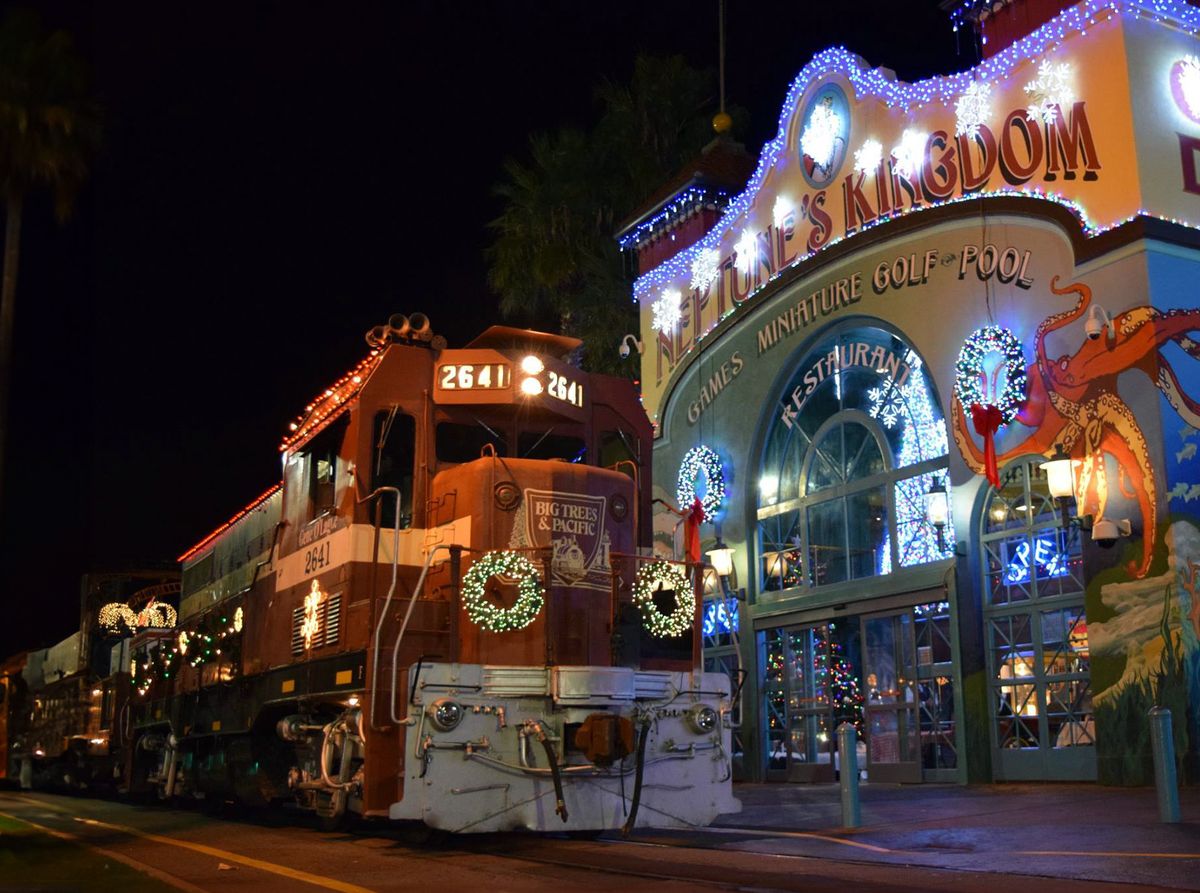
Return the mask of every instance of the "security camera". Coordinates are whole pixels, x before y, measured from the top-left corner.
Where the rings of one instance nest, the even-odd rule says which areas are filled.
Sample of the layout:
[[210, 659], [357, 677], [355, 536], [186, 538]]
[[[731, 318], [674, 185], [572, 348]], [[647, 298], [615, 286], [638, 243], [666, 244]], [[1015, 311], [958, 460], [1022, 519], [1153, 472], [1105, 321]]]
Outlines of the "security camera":
[[1085, 322], [1085, 333], [1089, 340], [1098, 340], [1107, 327], [1110, 338], [1115, 336], [1115, 326], [1111, 317], [1106, 310], [1098, 305], [1093, 304]]
[[1099, 519], [1094, 522], [1091, 533], [1093, 541], [1103, 548], [1112, 548], [1120, 537], [1128, 537], [1131, 532], [1131, 522], [1126, 519], [1115, 521], [1104, 519]]
[[627, 359], [630, 355], [634, 348], [640, 356], [643, 351], [643, 344], [632, 334], [627, 334], [622, 339], [619, 346], [619, 354], [622, 359]]

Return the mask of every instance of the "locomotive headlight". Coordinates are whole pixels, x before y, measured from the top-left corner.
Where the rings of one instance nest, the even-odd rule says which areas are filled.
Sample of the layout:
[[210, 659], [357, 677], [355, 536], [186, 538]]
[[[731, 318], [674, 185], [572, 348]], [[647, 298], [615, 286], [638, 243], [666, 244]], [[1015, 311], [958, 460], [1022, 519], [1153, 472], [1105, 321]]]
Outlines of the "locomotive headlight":
[[543, 391], [543, 385], [541, 381], [534, 377], [527, 377], [521, 381], [521, 392], [529, 396], [535, 396], [540, 395]]
[[544, 363], [540, 358], [535, 355], [527, 355], [521, 361], [520, 368], [526, 375], [535, 376], [541, 373], [544, 369]]
[[439, 731], [446, 732], [453, 730], [462, 720], [464, 713], [462, 706], [456, 702], [448, 699], [440, 699], [432, 704], [429, 709], [429, 713], [432, 723]]
[[688, 720], [695, 731], [699, 734], [707, 734], [712, 732], [717, 728], [719, 717], [717, 713], [712, 707], [705, 705], [697, 705], [689, 711]]

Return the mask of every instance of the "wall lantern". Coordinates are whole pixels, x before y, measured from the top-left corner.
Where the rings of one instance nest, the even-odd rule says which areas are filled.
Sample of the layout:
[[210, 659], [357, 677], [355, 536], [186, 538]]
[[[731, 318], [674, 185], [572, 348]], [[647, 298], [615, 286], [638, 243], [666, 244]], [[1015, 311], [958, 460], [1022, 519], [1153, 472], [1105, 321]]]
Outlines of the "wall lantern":
[[1072, 526], [1091, 532], [1092, 540], [1104, 548], [1111, 548], [1119, 538], [1131, 536], [1132, 526], [1128, 519], [1115, 520], [1085, 516], [1069, 517], [1070, 506], [1075, 500], [1074, 488], [1075, 470], [1079, 462], [1070, 458], [1059, 443], [1052, 458], [1039, 466], [1046, 473], [1048, 488], [1060, 511], [1060, 524], [1063, 529]]
[[715, 547], [706, 553], [715, 572], [720, 578], [728, 578], [733, 570], [732, 558], [734, 550], [727, 545], [718, 537]]
[[938, 548], [939, 552], [945, 551], [944, 530], [949, 518], [949, 496], [944, 479], [935, 477], [925, 498], [926, 519], [936, 530]]
[[1041, 463], [1039, 467], [1047, 476], [1047, 484], [1051, 495], [1059, 506], [1061, 526], [1066, 527], [1070, 523], [1069, 518], [1070, 503], [1074, 501], [1074, 490], [1075, 468], [1078, 463], [1065, 452], [1061, 444], [1057, 444], [1053, 455], [1045, 462]]

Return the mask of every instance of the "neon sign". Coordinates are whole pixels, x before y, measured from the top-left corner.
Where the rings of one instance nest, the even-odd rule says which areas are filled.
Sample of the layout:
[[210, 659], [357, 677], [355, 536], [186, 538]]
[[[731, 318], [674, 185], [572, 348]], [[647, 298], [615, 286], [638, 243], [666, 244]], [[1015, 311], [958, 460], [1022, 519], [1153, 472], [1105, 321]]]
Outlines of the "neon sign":
[[1066, 553], [1060, 550], [1054, 538], [1050, 536], [1042, 536], [1035, 539], [1032, 544], [1027, 540], [1022, 542], [1014, 549], [1005, 574], [1006, 582], [1010, 584], [1028, 583], [1031, 577], [1031, 570], [1035, 568], [1039, 578], [1059, 577], [1068, 574]]
[[739, 629], [739, 613], [736, 599], [710, 601], [706, 604], [702, 621], [702, 634], [709, 637], [719, 634], [737, 633]]

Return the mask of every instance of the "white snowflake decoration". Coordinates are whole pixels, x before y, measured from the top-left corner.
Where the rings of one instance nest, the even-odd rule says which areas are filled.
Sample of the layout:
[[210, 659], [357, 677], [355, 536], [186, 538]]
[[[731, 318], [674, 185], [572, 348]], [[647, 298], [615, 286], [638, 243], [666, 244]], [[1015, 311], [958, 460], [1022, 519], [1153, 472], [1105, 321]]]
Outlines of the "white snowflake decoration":
[[1200, 118], [1200, 59], [1193, 55], [1189, 55], [1180, 60], [1178, 79], [1179, 88], [1193, 118]]
[[899, 142], [891, 151], [894, 171], [904, 178], [912, 179], [921, 167], [927, 138], [926, 134], [915, 129], [907, 128], [903, 133]]
[[703, 248], [698, 251], [691, 264], [691, 287], [703, 291], [717, 278], [719, 272], [720, 252], [714, 248]]
[[776, 198], [773, 208], [773, 220], [776, 227], [780, 228], [789, 215], [795, 210], [794, 204], [787, 196], [779, 195]]
[[1039, 66], [1036, 78], [1024, 86], [1024, 91], [1032, 100], [1026, 111], [1026, 118], [1031, 121], [1040, 121], [1047, 124], [1054, 123], [1058, 111], [1072, 107], [1075, 97], [1072, 68], [1069, 63], [1054, 63], [1044, 60]]
[[976, 81], [971, 83], [963, 94], [956, 100], [956, 135], [965, 135], [972, 139], [977, 135], [981, 126], [985, 124], [991, 113], [991, 85]]
[[908, 396], [906, 389], [910, 386], [897, 387], [893, 377], [889, 375], [879, 386], [868, 390], [867, 395], [872, 402], [868, 411], [870, 416], [877, 419], [888, 429], [895, 427], [898, 421], [902, 423]]
[[877, 170], [882, 158], [882, 144], [877, 140], [870, 138], [863, 142], [862, 146], [854, 152], [854, 168], [856, 172], [866, 174]]
[[801, 146], [803, 153], [819, 165], [825, 167], [832, 161], [837, 138], [840, 130], [840, 118], [834, 110], [827, 105], [817, 105], [812, 111], [801, 138]]
[[681, 309], [680, 304], [682, 297], [680, 292], [672, 289], [663, 292], [659, 300], [653, 303], [652, 308], [653, 319], [652, 324], [655, 329], [666, 335], [670, 335], [679, 323], [681, 318]]
[[736, 266], [741, 273], [751, 273], [757, 254], [757, 244], [753, 233], [746, 229], [735, 246], [736, 258]]

